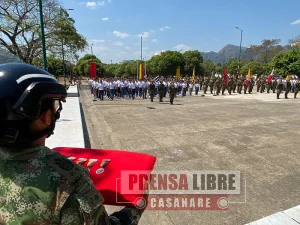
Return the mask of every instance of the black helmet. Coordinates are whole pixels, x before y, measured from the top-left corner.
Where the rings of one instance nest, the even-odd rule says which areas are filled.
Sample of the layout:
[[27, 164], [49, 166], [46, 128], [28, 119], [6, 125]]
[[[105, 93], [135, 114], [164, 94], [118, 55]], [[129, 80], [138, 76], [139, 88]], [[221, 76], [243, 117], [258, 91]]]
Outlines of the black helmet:
[[[59, 118], [59, 114], [62, 108], [61, 101], [65, 101], [67, 94], [66, 89], [61, 85], [58, 82], [51, 74], [39, 68], [27, 64], [19, 63], [9, 63], [0, 65], [0, 126], [4, 126], [4, 130], [0, 127], [0, 146], [17, 147], [24, 147], [33, 141], [47, 134], [50, 136], [53, 132], [56, 120]], [[20, 134], [20, 124], [28, 124], [36, 119], [40, 116], [42, 102], [47, 99], [54, 100], [58, 100], [60, 104], [60, 109], [56, 112], [55, 119], [52, 126], [34, 137], [25, 137]]]

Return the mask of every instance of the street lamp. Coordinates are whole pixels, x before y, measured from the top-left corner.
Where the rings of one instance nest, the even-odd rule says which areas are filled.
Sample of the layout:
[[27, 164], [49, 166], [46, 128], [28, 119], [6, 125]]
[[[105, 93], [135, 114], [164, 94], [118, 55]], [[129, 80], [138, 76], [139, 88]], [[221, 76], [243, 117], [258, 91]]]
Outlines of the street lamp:
[[44, 70], [46, 70], [46, 72], [48, 68], [47, 63], [46, 46], [45, 42], [44, 25], [43, 13], [42, 0], [39, 0], [39, 8], [40, 18], [41, 34], [42, 42], [43, 56], [43, 60]]
[[[65, 88], [66, 86], [66, 82], [65, 67], [65, 63], [64, 48], [64, 38], [62, 34], [62, 51], [63, 65], [63, 69], [64, 83]], [[60, 13], [62, 18], [63, 14], [62, 16], [63, 13], [63, 10], [65, 10], [61, 8], [61, 9]], [[73, 9], [64, 9], [67, 11], [71, 11], [75, 9]]]
[[238, 74], [240, 71], [240, 66], [241, 52], [242, 43], [243, 37], [243, 30], [238, 27], [235, 28], [241, 31], [240, 47], [239, 55], [238, 68]]
[[91, 49], [91, 53], [93, 57], [93, 44], [92, 42]]
[[142, 52], [143, 54], [142, 48], [143, 42], [142, 41], [144, 40], [142, 40], [144, 33], [142, 33], [141, 36], [141, 62], [142, 60]]

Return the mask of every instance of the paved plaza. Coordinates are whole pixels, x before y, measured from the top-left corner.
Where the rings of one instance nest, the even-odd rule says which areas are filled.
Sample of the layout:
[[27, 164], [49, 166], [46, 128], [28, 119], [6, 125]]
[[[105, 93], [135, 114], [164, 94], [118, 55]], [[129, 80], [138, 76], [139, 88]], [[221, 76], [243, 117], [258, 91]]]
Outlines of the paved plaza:
[[[163, 103], [159, 103], [157, 98], [152, 104], [149, 99], [123, 100], [118, 99], [92, 102], [93, 99], [87, 86], [83, 86], [80, 92], [80, 99], [87, 128], [85, 132], [88, 137], [86, 144], [93, 148], [116, 149], [123, 149], [155, 155], [157, 159], [155, 170], [170, 170], [174, 171], [193, 170], [221, 170], [240, 171], [243, 182], [241, 196], [230, 196], [229, 200], [235, 202], [243, 202], [246, 198], [246, 203], [231, 203], [227, 211], [145, 211], [140, 224], [147, 225], [162, 225], [201, 224], [205, 225], [230, 224], [245, 224], [269, 215], [295, 206], [300, 204], [300, 128], [299, 110], [300, 106], [300, 99], [293, 99], [293, 94], [289, 94], [290, 99], [276, 99], [276, 94], [259, 93], [255, 92], [251, 95], [237, 94], [213, 97], [210, 93], [204, 97], [177, 97], [171, 106], [166, 98]], [[112, 207], [108, 207], [109, 212], [112, 213]]]

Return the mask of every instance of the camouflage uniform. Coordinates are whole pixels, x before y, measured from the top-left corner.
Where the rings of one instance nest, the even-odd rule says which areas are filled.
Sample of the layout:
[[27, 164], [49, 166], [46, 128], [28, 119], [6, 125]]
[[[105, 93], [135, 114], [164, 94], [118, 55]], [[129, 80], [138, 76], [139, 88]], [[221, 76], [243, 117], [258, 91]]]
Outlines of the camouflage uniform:
[[230, 78], [228, 81], [228, 94], [229, 92], [230, 96], [233, 89], [233, 78]]
[[295, 84], [294, 89], [294, 98], [297, 98], [297, 95], [300, 89], [300, 83], [299, 79], [298, 79]]
[[208, 78], [206, 76], [203, 83], [203, 90], [204, 94], [206, 94], [209, 82]]
[[266, 79], [267, 78], [263, 77], [262, 76], [261, 83], [260, 93], [263, 93], [265, 90], [266, 85], [267, 81], [266, 83]]
[[272, 81], [268, 82], [267, 83], [267, 93], [269, 93], [272, 87]]
[[238, 78], [237, 85], [237, 91], [240, 95], [242, 90], [243, 84], [243, 79], [242, 78]]
[[165, 85], [161, 82], [158, 87], [159, 97], [159, 102], [163, 102], [163, 98], [165, 94]]
[[149, 93], [151, 101], [152, 103], [153, 101], [153, 100], [155, 92], [155, 85], [152, 81], [151, 84], [149, 86]]
[[277, 81], [275, 78], [272, 83], [272, 89], [273, 93], [275, 93], [277, 85]]
[[237, 84], [237, 82], [236, 78], [232, 78], [234, 79], [231, 81], [233, 81], [232, 88], [233, 93], [235, 93]]
[[221, 84], [222, 88], [222, 95], [224, 95], [225, 90], [228, 89], [228, 85], [229, 84], [225, 83], [225, 81], [223, 77]]
[[102, 204], [104, 200], [100, 193], [95, 189], [93, 184], [89, 177], [88, 170], [74, 163], [63, 156], [43, 146], [20, 151], [12, 151], [5, 148], [0, 148], [0, 158], [1, 162], [0, 173], [0, 200], [1, 204], [0, 213], [0, 224], [14, 225], [17, 224], [40, 224], [87, 225], [126, 224], [130, 225], [137, 224], [141, 216], [142, 211], [127, 207], [109, 216]]
[[177, 90], [174, 84], [174, 82], [172, 82], [169, 87], [169, 92], [170, 100], [170, 104], [173, 105], [173, 103], [176, 93]]
[[255, 83], [253, 78], [250, 78], [250, 83], [251, 81], [249, 88], [249, 94], [253, 94], [252, 93]]
[[260, 92], [261, 84], [261, 78], [259, 78], [257, 82], [257, 92]]
[[290, 81], [287, 80], [286, 83], [286, 88], [285, 95], [285, 99], [288, 99], [288, 94], [291, 90], [291, 85]]
[[277, 91], [277, 99], [279, 99], [279, 98], [284, 86], [281, 79], [280, 79], [277, 85], [277, 89], [276, 87]]
[[215, 80], [213, 77], [211, 77], [209, 83], [210, 91], [212, 95], [213, 93], [213, 92]]

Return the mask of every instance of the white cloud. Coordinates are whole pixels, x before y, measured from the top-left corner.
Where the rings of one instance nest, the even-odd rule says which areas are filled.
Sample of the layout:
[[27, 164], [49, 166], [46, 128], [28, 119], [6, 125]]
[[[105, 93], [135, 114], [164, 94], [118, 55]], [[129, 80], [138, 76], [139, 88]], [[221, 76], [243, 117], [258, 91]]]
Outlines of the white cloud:
[[80, 4], [85, 4], [86, 7], [89, 8], [93, 9], [97, 7], [95, 6], [104, 6], [105, 4], [105, 2], [103, 1], [97, 1], [99, 2], [91, 1], [86, 1], [88, 2], [83, 2]]
[[158, 40], [156, 39], [152, 39], [152, 42], [156, 43]]
[[131, 48], [127, 46], [125, 47], [123, 48], [127, 50], [128, 50], [132, 49]]
[[114, 31], [113, 34], [118, 37], [122, 38], [126, 38], [130, 36], [129, 34], [120, 32], [118, 31]]
[[144, 32], [142, 33], [137, 35], [137, 37], [141, 37], [143, 33], [143, 38], [148, 38], [150, 36], [150, 32]]
[[119, 41], [112, 43], [117, 46], [123, 46], [125, 44], [123, 42]]
[[93, 2], [85, 2], [86, 7], [91, 8], [95, 8], [96, 6], [96, 2], [92, 1]]
[[291, 23], [291, 25], [296, 25], [300, 24], [300, 19], [297, 20]]
[[191, 47], [183, 44], [181, 44], [176, 46], [173, 48], [177, 50], [178, 51], [182, 51], [180, 50], [184, 51], [187, 51], [191, 49]]
[[107, 17], [102, 18], [103, 21], [108, 21], [110, 19]]
[[154, 30], [150, 30], [150, 33], [156, 33], [156, 31]]
[[165, 26], [159, 29], [162, 31], [167, 30], [167, 29], [171, 29], [171, 27], [167, 26]]
[[162, 51], [157, 51], [153, 54], [154, 56], [161, 55], [161, 53], [167, 51], [165, 50], [160, 50]]
[[104, 40], [93, 39], [92, 42], [99, 43], [104, 43], [106, 41]]

